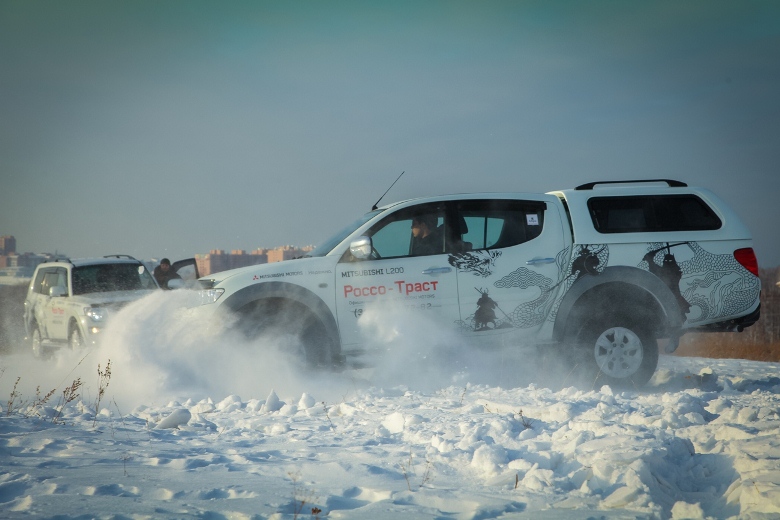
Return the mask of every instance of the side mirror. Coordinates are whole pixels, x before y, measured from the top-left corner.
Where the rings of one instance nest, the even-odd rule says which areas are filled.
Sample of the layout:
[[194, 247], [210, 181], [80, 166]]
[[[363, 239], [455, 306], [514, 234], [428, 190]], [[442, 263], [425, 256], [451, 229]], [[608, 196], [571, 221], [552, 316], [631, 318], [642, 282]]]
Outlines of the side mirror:
[[183, 279], [177, 278], [179, 279], [172, 279], [167, 282], [167, 287], [172, 290], [175, 289], [180, 289], [184, 287], [185, 287], [185, 282]]
[[66, 287], [61, 285], [59, 286], [55, 286], [50, 288], [49, 291], [49, 296], [54, 297], [60, 297], [67, 296], [68, 292]]
[[361, 236], [355, 240], [350, 243], [350, 252], [353, 256], [355, 258], [359, 260], [363, 260], [370, 257], [373, 249], [372, 241], [370, 237], [366, 236]]

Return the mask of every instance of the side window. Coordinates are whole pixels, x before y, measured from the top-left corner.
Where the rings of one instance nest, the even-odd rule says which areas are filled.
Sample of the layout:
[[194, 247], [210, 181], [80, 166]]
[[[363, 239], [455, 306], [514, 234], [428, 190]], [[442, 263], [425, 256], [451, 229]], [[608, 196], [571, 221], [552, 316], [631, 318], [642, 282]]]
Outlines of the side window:
[[600, 233], [664, 232], [677, 231], [714, 230], [721, 227], [720, 219], [705, 202], [695, 195], [651, 195], [649, 196], [597, 197], [589, 199], [588, 204], [594, 227]]
[[545, 203], [532, 201], [494, 200], [479, 200], [458, 202], [456, 222], [460, 223], [461, 251], [510, 247], [532, 240], [541, 234], [544, 222]]
[[41, 294], [48, 295], [51, 288], [57, 286], [63, 286], [67, 287], [67, 273], [65, 269], [61, 268], [54, 268], [52, 269], [46, 269], [44, 272], [40, 288], [41, 288]]
[[377, 224], [367, 233], [372, 239], [374, 249], [380, 258], [392, 258], [441, 254], [445, 252], [445, 239], [446, 231], [444, 206], [440, 204], [427, 204], [401, 210], [384, 219]]
[[472, 212], [463, 212], [463, 218], [468, 232], [462, 235], [463, 241], [469, 245], [468, 249], [484, 249], [493, 247], [498, 241], [504, 228], [505, 220], [501, 218], [497, 218], [486, 215], [476, 215]]

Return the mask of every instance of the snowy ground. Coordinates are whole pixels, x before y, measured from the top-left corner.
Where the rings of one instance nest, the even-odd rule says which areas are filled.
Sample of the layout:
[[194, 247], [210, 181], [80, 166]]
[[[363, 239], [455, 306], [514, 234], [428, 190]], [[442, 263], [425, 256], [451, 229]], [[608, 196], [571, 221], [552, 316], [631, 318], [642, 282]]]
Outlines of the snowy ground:
[[[582, 390], [535, 371], [533, 362], [496, 353], [453, 357], [428, 348], [432, 332], [407, 319], [397, 324], [381, 369], [324, 374], [300, 371], [266, 349], [208, 337], [197, 325], [178, 318], [167, 310], [176, 297], [166, 293], [129, 307], [116, 319], [101, 348], [85, 354], [64, 352], [45, 362], [33, 360], [25, 351], [0, 360], [0, 518], [341, 518], [364, 519], [405, 518], [458, 519], [515, 518], [777, 518], [780, 513], [780, 364], [663, 356], [656, 374], [646, 390], [618, 392], [607, 387]], [[63, 391], [80, 377], [79, 396], [62, 408]], [[40, 398], [52, 388], [57, 390], [43, 406], [35, 406], [37, 386]], [[101, 383], [97, 365], [104, 374], [109, 359], [111, 375]]]

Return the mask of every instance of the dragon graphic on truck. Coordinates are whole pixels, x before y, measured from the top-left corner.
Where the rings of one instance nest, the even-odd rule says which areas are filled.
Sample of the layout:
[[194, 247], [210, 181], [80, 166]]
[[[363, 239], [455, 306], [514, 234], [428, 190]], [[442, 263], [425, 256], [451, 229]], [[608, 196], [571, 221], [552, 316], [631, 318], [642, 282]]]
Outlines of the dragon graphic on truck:
[[[657, 276], [671, 291], [678, 303], [683, 320], [690, 324], [708, 321], [742, 312], [750, 308], [759, 290], [758, 279], [747, 271], [731, 255], [710, 253], [696, 242], [648, 243], [645, 253], [636, 266]], [[463, 332], [477, 332], [505, 328], [528, 328], [538, 326], [546, 320], [554, 322], [562, 298], [579, 279], [585, 276], [598, 276], [608, 267], [610, 255], [609, 246], [605, 244], [587, 244], [568, 247], [556, 254], [559, 275], [556, 281], [523, 266], [494, 281], [492, 286], [499, 291], [492, 294], [486, 289], [474, 287], [481, 295], [473, 314], [457, 322]], [[500, 251], [479, 251], [450, 256], [450, 264], [458, 268], [460, 273], [471, 273], [480, 278], [490, 278], [500, 262]], [[527, 289], [533, 287], [539, 289], [539, 296], [505, 312], [501, 307], [501, 289]], [[678, 261], [674, 251], [685, 246], [693, 254], [690, 259]]]
[[[707, 251], [696, 242], [683, 242], [679, 243], [652, 243], [647, 245], [647, 252], [637, 267], [648, 270], [664, 281], [678, 300], [681, 311], [689, 324], [713, 320], [720, 317], [734, 315], [749, 309], [758, 297], [760, 286], [759, 279], [750, 273], [730, 254], [715, 254]], [[689, 260], [678, 261], [674, 253], [685, 245], [692, 256]]]

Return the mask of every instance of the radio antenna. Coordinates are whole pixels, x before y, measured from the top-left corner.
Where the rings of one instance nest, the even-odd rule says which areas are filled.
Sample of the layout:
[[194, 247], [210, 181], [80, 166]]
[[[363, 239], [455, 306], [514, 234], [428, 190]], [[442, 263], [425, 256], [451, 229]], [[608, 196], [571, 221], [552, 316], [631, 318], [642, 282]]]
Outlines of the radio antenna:
[[377, 209], [379, 203], [390, 190], [394, 185], [401, 177], [405, 172], [406, 171], [402, 171], [402, 172], [398, 177], [391, 185], [382, 195], [372, 207], [372, 211]]

